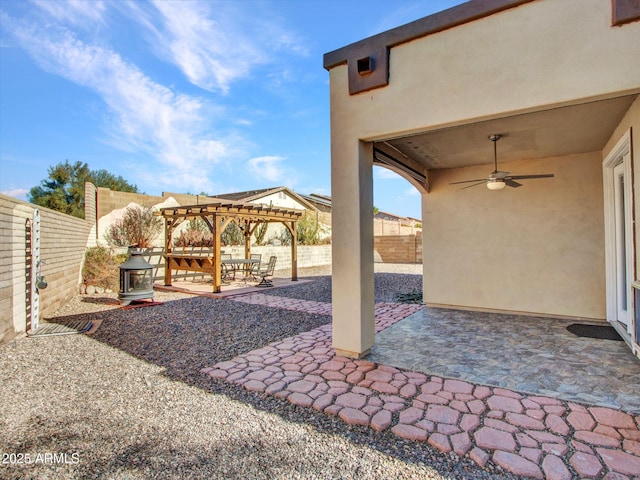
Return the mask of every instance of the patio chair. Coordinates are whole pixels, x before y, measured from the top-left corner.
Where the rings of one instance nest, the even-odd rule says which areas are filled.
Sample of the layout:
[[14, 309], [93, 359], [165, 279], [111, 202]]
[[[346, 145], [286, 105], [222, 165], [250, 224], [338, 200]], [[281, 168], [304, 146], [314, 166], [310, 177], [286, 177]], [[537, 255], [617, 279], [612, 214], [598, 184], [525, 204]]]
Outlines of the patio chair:
[[257, 276], [260, 269], [261, 264], [261, 260], [262, 254], [251, 254], [250, 257], [251, 260], [257, 260], [257, 263], [252, 263], [249, 272], [249, 276], [252, 280], [253, 281], [257, 281]]
[[255, 286], [262, 287], [273, 287], [273, 281], [266, 278], [268, 277], [272, 277], [274, 273], [277, 257], [275, 256], [271, 256], [268, 263], [265, 268], [261, 268], [256, 274], [263, 279]]
[[[222, 273], [222, 280], [228, 282], [235, 279], [235, 270], [231, 264], [227, 264], [221, 263]], [[220, 256], [221, 260], [232, 260], [232, 254], [221, 254]]]

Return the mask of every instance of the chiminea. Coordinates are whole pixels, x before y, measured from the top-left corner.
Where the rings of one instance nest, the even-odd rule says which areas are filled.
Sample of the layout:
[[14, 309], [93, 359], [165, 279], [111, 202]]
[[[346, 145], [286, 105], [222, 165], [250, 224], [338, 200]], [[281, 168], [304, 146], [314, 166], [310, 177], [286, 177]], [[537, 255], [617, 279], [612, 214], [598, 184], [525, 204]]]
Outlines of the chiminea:
[[120, 289], [118, 297], [121, 305], [129, 305], [133, 300], [153, 299], [153, 268], [142, 256], [142, 252], [133, 247], [129, 247], [130, 258], [120, 266]]

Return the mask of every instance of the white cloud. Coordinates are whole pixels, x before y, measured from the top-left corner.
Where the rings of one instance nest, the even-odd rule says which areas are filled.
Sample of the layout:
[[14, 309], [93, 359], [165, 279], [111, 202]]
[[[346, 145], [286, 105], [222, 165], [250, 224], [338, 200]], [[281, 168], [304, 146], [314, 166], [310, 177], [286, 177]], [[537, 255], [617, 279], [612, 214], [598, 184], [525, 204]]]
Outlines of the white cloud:
[[151, 0], [151, 8], [138, 2], [116, 3], [120, 11], [142, 25], [150, 36], [149, 42], [158, 57], [177, 66], [191, 83], [203, 89], [213, 92], [227, 93], [233, 81], [248, 77], [257, 66], [280, 61], [281, 56], [275, 53], [288, 52], [297, 56], [307, 56], [308, 52], [301, 38], [281, 27], [272, 15], [262, 15], [268, 6], [253, 2], [205, 1], [179, 1]]
[[287, 186], [291, 186], [291, 178], [287, 176], [287, 170], [280, 165], [285, 159], [284, 157], [274, 156], [263, 156], [253, 158], [248, 161], [248, 168], [250, 173], [257, 179], [263, 179], [272, 182], [281, 182], [285, 180], [287, 181]]
[[91, 1], [83, 0], [58, 0], [54, 1], [48, 0], [33, 0], [31, 1], [48, 14], [59, 21], [66, 22], [79, 26], [88, 26], [87, 23], [102, 23], [104, 14], [106, 10], [106, 6], [104, 1], [95, 0]]
[[402, 193], [401, 198], [404, 197], [420, 197], [420, 193], [416, 187], [410, 186]]
[[18, 188], [11, 188], [13, 189], [3, 190], [1, 193], [6, 196], [8, 196], [16, 198], [26, 199], [26, 195], [29, 191], [28, 189]]
[[172, 176], [172, 180], [181, 179], [186, 188], [201, 188], [204, 178], [213, 165], [225, 159], [231, 154], [230, 141], [211, 137], [211, 119], [215, 108], [200, 98], [179, 93], [155, 82], [134, 65], [126, 61], [117, 53], [107, 48], [86, 44], [65, 28], [13, 22], [16, 38], [42, 68], [92, 90], [99, 95], [108, 107], [107, 125], [109, 141], [119, 149], [144, 154], [165, 165]]
[[375, 173], [375, 178], [382, 180], [395, 180], [402, 179], [402, 177], [396, 173], [389, 169], [384, 167], [374, 167]]

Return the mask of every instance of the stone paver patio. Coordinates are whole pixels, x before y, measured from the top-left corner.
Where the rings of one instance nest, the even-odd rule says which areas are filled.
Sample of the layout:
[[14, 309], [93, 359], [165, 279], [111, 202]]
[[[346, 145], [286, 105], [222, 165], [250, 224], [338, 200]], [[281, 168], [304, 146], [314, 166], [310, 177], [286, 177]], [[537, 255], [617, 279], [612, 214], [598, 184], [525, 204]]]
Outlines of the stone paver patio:
[[[331, 345], [331, 326], [329, 324], [206, 368], [203, 372], [216, 378], [243, 385], [246, 389], [270, 394], [303, 407], [313, 408], [325, 414], [336, 415], [346, 423], [366, 426], [379, 431], [389, 429], [397, 436], [410, 440], [425, 441], [439, 450], [469, 457], [482, 466], [490, 461], [515, 474], [527, 477], [557, 479], [586, 478], [629, 479], [640, 478], [640, 417], [617, 409], [588, 405], [540, 395], [524, 394], [511, 389], [490, 386], [402, 369], [365, 360], [354, 360], [336, 355]], [[258, 293], [234, 297], [229, 300], [266, 305], [272, 307], [331, 315], [331, 304], [271, 296]], [[376, 331], [380, 332], [424, 307], [416, 305], [381, 303], [376, 305]]]
[[380, 364], [392, 365], [399, 368], [506, 388], [513, 390], [619, 409], [640, 415], [640, 362], [624, 342], [593, 338], [578, 337], [567, 330], [569, 325], [582, 322], [573, 320], [467, 311], [431, 307], [423, 309], [395, 324], [376, 337], [376, 343], [367, 359]]

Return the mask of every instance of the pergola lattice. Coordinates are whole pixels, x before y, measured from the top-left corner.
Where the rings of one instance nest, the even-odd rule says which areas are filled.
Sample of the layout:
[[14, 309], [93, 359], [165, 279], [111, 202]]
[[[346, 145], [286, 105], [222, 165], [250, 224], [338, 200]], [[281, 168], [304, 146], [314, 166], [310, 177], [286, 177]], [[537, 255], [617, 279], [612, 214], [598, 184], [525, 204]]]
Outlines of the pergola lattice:
[[[165, 224], [165, 285], [170, 286], [172, 282], [172, 270], [184, 270], [210, 273], [213, 278], [213, 292], [220, 292], [222, 283], [221, 260], [221, 234], [232, 220], [243, 231], [245, 243], [245, 258], [250, 258], [251, 237], [258, 225], [265, 223], [281, 223], [287, 228], [291, 235], [291, 256], [292, 280], [297, 281], [297, 239], [296, 226], [297, 222], [302, 215], [301, 211], [269, 207], [252, 204], [230, 203], [212, 203], [208, 204], [162, 208], [158, 214], [164, 218]], [[183, 222], [193, 218], [201, 218], [209, 229], [213, 237], [213, 249], [212, 256], [177, 254], [173, 253], [173, 234], [176, 228]]]

